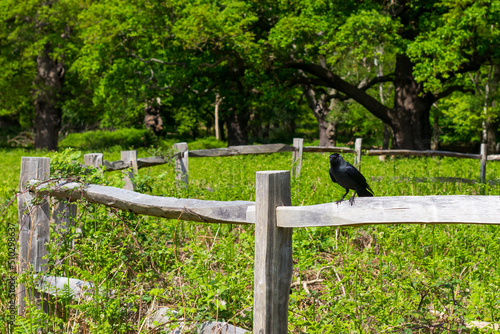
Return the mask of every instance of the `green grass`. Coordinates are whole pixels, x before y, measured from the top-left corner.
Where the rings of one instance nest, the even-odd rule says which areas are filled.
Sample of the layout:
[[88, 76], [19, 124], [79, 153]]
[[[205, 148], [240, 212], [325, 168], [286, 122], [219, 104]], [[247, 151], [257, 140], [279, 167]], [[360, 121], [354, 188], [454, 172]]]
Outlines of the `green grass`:
[[[473, 329], [465, 329], [463, 324], [476, 320], [500, 323], [500, 230], [498, 226], [464, 225], [378, 225], [359, 228], [294, 228], [293, 242], [294, 272], [292, 281], [325, 279], [318, 283], [308, 285], [308, 291], [301, 284], [292, 288], [290, 298], [289, 333], [302, 333], [473, 333]], [[30, 325], [45, 324], [46, 329], [55, 332], [136, 333], [142, 324], [147, 310], [163, 304], [179, 311], [190, 325], [213, 319], [229, 321], [243, 328], [252, 328], [253, 270], [254, 231], [252, 226], [204, 224], [139, 216], [94, 205], [80, 204], [77, 224], [84, 236], [78, 237], [73, 229], [68, 233], [76, 238], [74, 247], [66, 241], [57, 239], [52, 242], [50, 273], [88, 280], [97, 283], [103, 292], [114, 291], [113, 297], [96, 295], [92, 302], [61, 300], [62, 315], [58, 317], [44, 315], [35, 309], [30, 309], [29, 317], [17, 319], [18, 332], [29, 332]], [[291, 153], [213, 158], [190, 158], [189, 189], [176, 189], [172, 165], [163, 165], [140, 170], [138, 180], [140, 190], [156, 195], [213, 200], [255, 200], [255, 172], [263, 170], [290, 170]], [[406, 158], [381, 161], [376, 157], [363, 157], [361, 169], [377, 196], [466, 195], [499, 195], [500, 187], [478, 184], [415, 182], [412, 178], [449, 176], [479, 179], [479, 161], [447, 158]], [[304, 157], [301, 177], [292, 180], [292, 205], [308, 205], [333, 202], [342, 196], [344, 190], [330, 181], [328, 174], [328, 154], [306, 153]], [[30, 155], [34, 152], [4, 151], [5, 158], [0, 164], [5, 175], [0, 193], [5, 203], [17, 188], [21, 155]], [[17, 219], [16, 207], [10, 206], [4, 214], [0, 232], [0, 275], [7, 276], [5, 239], [6, 223]], [[100, 182], [119, 187], [123, 185], [121, 172], [110, 172]], [[487, 179], [498, 178], [500, 167], [498, 162], [488, 162]], [[209, 141], [189, 143], [191, 150], [218, 144]], [[119, 151], [105, 152], [106, 160], [119, 160]], [[5, 279], [0, 284], [0, 301], [6, 301]], [[138, 157], [149, 156], [146, 150], [141, 150]], [[0, 334], [6, 326], [0, 319]], [[347, 154], [345, 159], [352, 162], [354, 156]]]

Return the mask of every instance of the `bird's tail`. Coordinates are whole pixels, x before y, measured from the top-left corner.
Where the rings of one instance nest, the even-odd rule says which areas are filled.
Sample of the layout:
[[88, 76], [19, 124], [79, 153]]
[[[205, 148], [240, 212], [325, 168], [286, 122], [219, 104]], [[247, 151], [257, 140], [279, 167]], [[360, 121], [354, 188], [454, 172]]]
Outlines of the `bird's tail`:
[[358, 191], [357, 190], [358, 197], [373, 197], [374, 194], [371, 188], [364, 188], [366, 189], [362, 189]]

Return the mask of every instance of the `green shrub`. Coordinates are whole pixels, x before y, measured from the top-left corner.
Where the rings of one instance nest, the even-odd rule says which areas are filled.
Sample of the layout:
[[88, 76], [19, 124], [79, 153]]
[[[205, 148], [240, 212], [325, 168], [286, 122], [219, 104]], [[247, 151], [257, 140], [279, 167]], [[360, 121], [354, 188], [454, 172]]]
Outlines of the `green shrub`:
[[116, 150], [133, 148], [148, 147], [154, 143], [155, 139], [152, 133], [145, 129], [124, 128], [113, 131], [98, 130], [81, 133], [72, 133], [59, 142], [60, 148], [68, 148], [70, 147], [82, 150], [99, 149], [105, 149], [116, 148]]

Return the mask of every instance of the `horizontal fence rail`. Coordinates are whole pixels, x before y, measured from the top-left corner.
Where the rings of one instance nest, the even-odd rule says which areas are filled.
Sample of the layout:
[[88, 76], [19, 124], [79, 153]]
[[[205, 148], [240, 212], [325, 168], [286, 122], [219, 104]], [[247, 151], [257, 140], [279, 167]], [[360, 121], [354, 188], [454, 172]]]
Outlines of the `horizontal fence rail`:
[[277, 225], [281, 227], [339, 226], [355, 226], [381, 224], [500, 224], [500, 196], [458, 196], [405, 196], [387, 197], [357, 198], [355, 205], [344, 203], [337, 204], [333, 203], [299, 207], [277, 207]]
[[248, 201], [220, 201], [189, 199], [181, 199], [169, 197], [156, 196], [143, 194], [128, 190], [113, 187], [89, 184], [84, 186], [78, 183], [68, 183], [64, 181], [60, 181], [56, 183], [45, 183], [39, 184], [39, 181], [32, 180], [28, 182], [32, 185], [31, 191], [35, 192], [40, 195], [51, 196], [61, 199], [67, 199], [71, 201], [75, 201], [83, 198], [92, 203], [97, 203], [138, 214], [171, 219], [179, 219], [197, 222], [214, 223], [220, 223], [247, 224], [246, 215], [247, 207], [256, 203]]
[[223, 148], [205, 149], [189, 151], [189, 157], [219, 157], [232, 156], [243, 155], [260, 154], [264, 154], [284, 152], [291, 152], [295, 151], [295, 147], [284, 144], [266, 144], [264, 145], [253, 145], [235, 146], [231, 146], [227, 148]]
[[[406, 196], [384, 197], [363, 197], [357, 198], [354, 206], [345, 201], [338, 204], [332, 203], [304, 206], [280, 206], [276, 208], [277, 226], [290, 228], [333, 226], [356, 226], [380, 224], [489, 224], [500, 225], [500, 196], [483, 196], [451, 195], [449, 196]], [[249, 206], [247, 210], [247, 219], [249, 223], [255, 223], [255, 206]]]

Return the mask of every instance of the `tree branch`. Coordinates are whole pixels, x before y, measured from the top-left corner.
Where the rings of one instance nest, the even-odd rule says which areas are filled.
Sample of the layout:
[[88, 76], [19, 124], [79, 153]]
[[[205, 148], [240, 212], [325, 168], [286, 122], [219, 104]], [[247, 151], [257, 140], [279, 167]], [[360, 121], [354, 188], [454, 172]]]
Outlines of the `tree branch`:
[[[385, 123], [390, 124], [391, 120], [388, 113], [389, 109], [384, 105], [366, 92], [366, 91], [355, 86], [346, 81], [339, 76], [319, 65], [315, 64], [307, 64], [303, 62], [291, 61], [285, 64], [288, 68], [292, 68], [304, 71], [320, 79], [325, 83], [327, 87], [333, 88], [359, 103], [375, 116], [379, 118]], [[384, 80], [388, 80], [385, 77]]]
[[224, 61], [232, 61], [232, 59], [228, 56], [221, 58], [216, 61], [216, 62], [211, 64], [207, 63], [202, 63], [197, 66], [199, 67], [206, 67], [211, 68], [215, 67]]
[[387, 82], [392, 82], [394, 79], [394, 73], [390, 73], [392, 74], [382, 75], [384, 76], [378, 76], [374, 78], [365, 84], [358, 87], [360, 89], [365, 91], [377, 84]]
[[444, 91], [434, 95], [434, 100], [436, 101], [443, 98], [448, 96], [452, 94], [452, 93], [456, 91], [460, 91], [464, 93], [474, 93], [476, 92], [472, 89], [469, 89], [464, 87], [460, 85], [454, 85], [445, 89]]
[[142, 62], [146, 64], [154, 63], [158, 63], [164, 65], [174, 65], [179, 66], [186, 67], [186, 63], [180, 62], [166, 62], [155, 58], [151, 58], [147, 60], [139, 56], [134, 53], [131, 53], [130, 56], [138, 59]]

